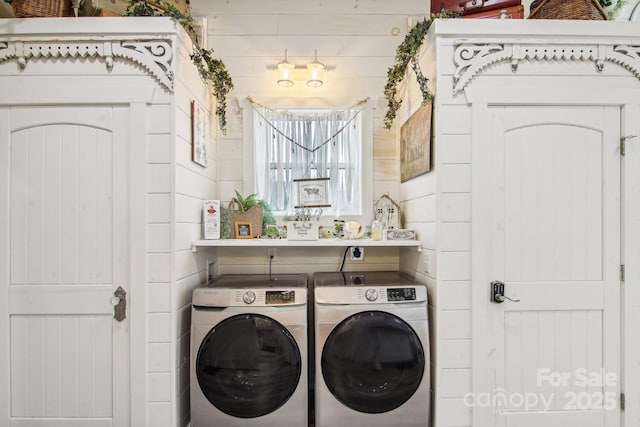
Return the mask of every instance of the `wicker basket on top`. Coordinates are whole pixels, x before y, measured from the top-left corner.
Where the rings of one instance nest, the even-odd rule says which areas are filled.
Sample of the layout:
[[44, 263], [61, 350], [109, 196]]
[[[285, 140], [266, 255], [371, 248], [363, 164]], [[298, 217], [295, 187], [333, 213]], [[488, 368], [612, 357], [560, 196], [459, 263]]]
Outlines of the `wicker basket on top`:
[[555, 19], [578, 20], [606, 20], [607, 16], [599, 1], [600, 0], [536, 0], [531, 3], [529, 19]]
[[20, 18], [29, 17], [55, 17], [70, 16], [70, 4], [65, 0], [13, 0], [11, 4], [13, 10], [16, 17]]

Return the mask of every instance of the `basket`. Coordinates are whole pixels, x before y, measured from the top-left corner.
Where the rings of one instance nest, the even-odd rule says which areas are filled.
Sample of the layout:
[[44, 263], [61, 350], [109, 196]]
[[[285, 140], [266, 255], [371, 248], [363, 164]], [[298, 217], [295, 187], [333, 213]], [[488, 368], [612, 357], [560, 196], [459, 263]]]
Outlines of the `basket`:
[[15, 15], [17, 18], [34, 17], [61, 17], [70, 14], [70, 3], [64, 0], [13, 0], [11, 5]]
[[570, 20], [606, 20], [607, 16], [599, 1], [600, 0], [536, 0], [531, 3], [529, 19], [547, 19]]
[[234, 197], [229, 203], [229, 210], [231, 214], [231, 219], [232, 233], [235, 239], [239, 237], [236, 235], [235, 222], [246, 222], [251, 223], [251, 226], [253, 237], [257, 237], [262, 235], [263, 223], [263, 213], [262, 206], [258, 205], [252, 207], [245, 211], [242, 211], [242, 204]]

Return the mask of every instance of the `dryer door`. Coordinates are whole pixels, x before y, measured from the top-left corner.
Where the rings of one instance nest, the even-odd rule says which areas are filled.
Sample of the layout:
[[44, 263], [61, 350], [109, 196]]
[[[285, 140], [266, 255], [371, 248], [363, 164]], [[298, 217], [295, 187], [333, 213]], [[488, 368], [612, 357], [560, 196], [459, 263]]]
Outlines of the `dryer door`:
[[420, 385], [425, 369], [425, 353], [419, 338], [410, 325], [398, 317], [390, 313], [378, 311], [367, 311], [355, 314], [347, 318], [337, 325], [329, 335], [323, 347], [321, 363], [322, 374], [327, 387], [336, 398], [349, 408], [365, 413], [380, 413], [390, 411], [400, 406], [410, 399]]
[[196, 362], [196, 374], [199, 386], [206, 397], [216, 408], [229, 415], [242, 418], [253, 418], [269, 414], [284, 404], [295, 391], [301, 376], [301, 355], [295, 340], [287, 328], [272, 318], [257, 314], [243, 314], [228, 318], [216, 325], [205, 337], [199, 349]]

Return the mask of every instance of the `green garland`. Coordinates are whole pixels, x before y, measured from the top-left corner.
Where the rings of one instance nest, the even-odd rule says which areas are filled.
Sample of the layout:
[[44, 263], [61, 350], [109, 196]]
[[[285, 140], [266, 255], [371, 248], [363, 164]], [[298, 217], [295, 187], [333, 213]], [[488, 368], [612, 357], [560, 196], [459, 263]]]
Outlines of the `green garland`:
[[402, 103], [402, 99], [397, 99], [398, 87], [404, 78], [406, 74], [409, 63], [416, 76], [423, 99], [423, 105], [429, 102], [433, 96], [427, 85], [429, 80], [421, 71], [417, 59], [417, 55], [429, 29], [434, 19], [439, 18], [451, 18], [458, 17], [461, 13], [444, 9], [440, 13], [431, 15], [431, 19], [424, 18], [424, 20], [418, 23], [408, 32], [403, 41], [396, 49], [395, 64], [388, 69], [387, 78], [387, 82], [385, 86], [384, 93], [388, 103], [384, 121], [385, 128], [390, 129]]
[[[234, 87], [231, 77], [224, 63], [219, 59], [213, 58], [213, 50], [207, 50], [200, 47], [197, 42], [197, 32], [194, 27], [194, 19], [190, 16], [183, 16], [177, 8], [164, 0], [153, 0], [151, 4], [146, 0], [129, 0], [126, 16], [164, 16], [171, 17], [177, 20], [187, 32], [193, 41], [193, 46], [194, 52], [191, 56], [192, 61], [198, 70], [203, 82], [211, 84], [213, 94], [217, 100], [217, 104], [216, 113], [222, 134], [226, 134], [226, 116], [227, 96]], [[153, 7], [153, 2], [167, 8], [164, 10]]]

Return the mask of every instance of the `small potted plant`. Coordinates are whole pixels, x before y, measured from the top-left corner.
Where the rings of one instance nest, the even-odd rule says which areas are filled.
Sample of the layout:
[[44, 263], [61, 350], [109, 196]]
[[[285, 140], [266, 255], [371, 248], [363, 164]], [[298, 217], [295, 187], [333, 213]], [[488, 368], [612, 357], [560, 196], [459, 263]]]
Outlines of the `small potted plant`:
[[256, 238], [269, 233], [268, 226], [276, 223], [273, 213], [269, 205], [264, 200], [260, 199], [254, 194], [244, 197], [235, 189], [236, 196], [230, 202], [228, 208], [222, 209], [221, 220], [221, 230], [223, 239], [236, 238], [235, 227], [235, 222], [248, 222], [252, 224], [252, 232]]

